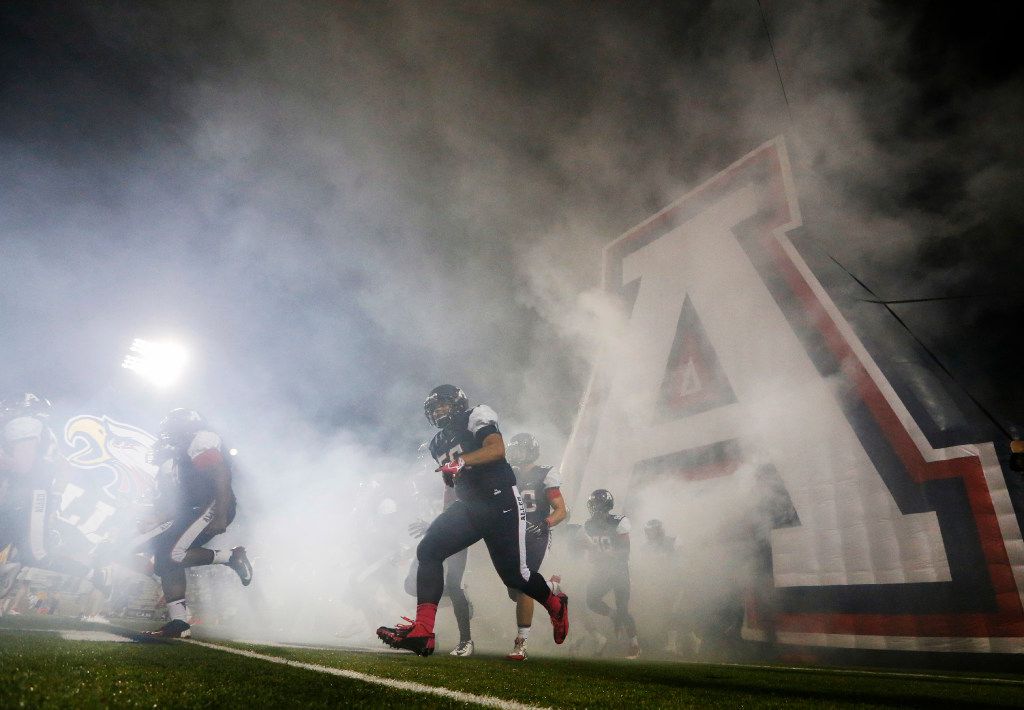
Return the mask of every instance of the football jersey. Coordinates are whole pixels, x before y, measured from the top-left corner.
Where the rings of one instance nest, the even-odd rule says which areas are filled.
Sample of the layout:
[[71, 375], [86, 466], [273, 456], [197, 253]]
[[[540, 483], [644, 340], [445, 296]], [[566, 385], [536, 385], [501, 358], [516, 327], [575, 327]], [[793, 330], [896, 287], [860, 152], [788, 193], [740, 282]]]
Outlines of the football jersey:
[[628, 517], [608, 513], [592, 517], [584, 523], [584, 531], [592, 544], [591, 561], [597, 566], [604, 568], [625, 568], [628, 562], [629, 546], [628, 538], [621, 537], [630, 532], [631, 526]]
[[516, 483], [523, 501], [527, 522], [545, 526], [546, 518], [550, 515], [552, 506], [547, 494], [547, 490], [560, 488], [561, 482], [557, 472], [551, 467], [534, 466], [524, 473], [521, 469], [513, 468], [516, 478]]
[[[437, 432], [430, 443], [431, 456], [440, 464], [444, 464], [463, 454], [481, 449], [486, 436], [499, 432], [496, 413], [487, 405], [479, 405], [455, 416], [452, 425]], [[509, 463], [503, 458], [498, 461], [481, 465], [466, 466], [457, 478], [455, 484], [455, 492], [461, 500], [490, 500], [499, 491], [515, 485], [515, 476]]]
[[158, 473], [158, 487], [161, 497], [170, 496], [172, 501], [180, 508], [205, 507], [214, 500], [216, 493], [216, 484], [211, 469], [225, 462], [230, 467], [230, 459], [225, 453], [223, 443], [220, 436], [212, 431], [202, 430], [194, 435], [186, 449], [162, 464]]
[[0, 475], [8, 478], [8, 497], [22, 505], [32, 490], [41, 490], [50, 491], [59, 467], [65, 463], [54, 433], [40, 420], [34, 417], [24, 416], [11, 419], [3, 427], [3, 447], [6, 453], [11, 453], [25, 441], [36, 440], [35, 455], [27, 471], [17, 471], [14, 459], [7, 456], [0, 456], [0, 465], [4, 470], [0, 471]]

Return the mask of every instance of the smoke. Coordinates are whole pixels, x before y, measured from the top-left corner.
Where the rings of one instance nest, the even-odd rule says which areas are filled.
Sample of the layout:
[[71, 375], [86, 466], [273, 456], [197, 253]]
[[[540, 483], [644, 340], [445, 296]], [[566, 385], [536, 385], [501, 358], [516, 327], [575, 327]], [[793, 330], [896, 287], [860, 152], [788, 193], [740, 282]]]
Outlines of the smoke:
[[[342, 594], [353, 576], [412, 540], [380, 534], [371, 480], [405, 498], [418, 444], [432, 434], [420, 414], [421, 399], [434, 384], [453, 382], [498, 411], [506, 435], [525, 429], [540, 437], [545, 463], [557, 463], [591, 369], [604, 352], [622, 352], [625, 316], [600, 289], [601, 249], [608, 241], [766, 140], [784, 133], [792, 150], [810, 250], [830, 253], [885, 297], [931, 295], [976, 286], [988, 267], [1008, 275], [1005, 244], [1022, 217], [1012, 187], [1020, 183], [1020, 72], [930, 80], [919, 51], [949, 71], [964, 45], [942, 51], [926, 44], [926, 12], [841, 2], [798, 7], [735, 1], [682, 9], [670, 4], [637, 8], [569, 4], [388, 3], [109, 4], [5, 10], [4, 91], [0, 224], [4, 232], [1, 324], [9, 347], [4, 387], [37, 389], [65, 403], [123, 396], [151, 423], [170, 405], [196, 406], [221, 425], [245, 463], [242, 518], [229, 536], [249, 532], [270, 627], [307, 640], [370, 624]], [[187, 338], [201, 363], [184, 389], [159, 397], [142, 394], [113, 370], [129, 338], [155, 330]], [[706, 518], [750, 519], [728, 500], [753, 495], [749, 478], [736, 474], [733, 493], [675, 496], [698, 507], [686, 512], [636, 499], [633, 516], [693, 521], [667, 527], [681, 542], [697, 543]], [[512, 612], [485, 559], [473, 557], [470, 584], [479, 610], [511, 628]], [[995, 315], [974, 305], [960, 322], [938, 308], [909, 315], [936, 342]], [[749, 565], [749, 548], [734, 561], [690, 560], [694, 580]], [[864, 296], [835, 270], [829, 285], [848, 298]], [[399, 597], [372, 609], [391, 618], [403, 600]], [[986, 381], [970, 385], [996, 398]], [[981, 263], [967, 256], [984, 244]], [[978, 350], [977, 363], [999, 358]]]

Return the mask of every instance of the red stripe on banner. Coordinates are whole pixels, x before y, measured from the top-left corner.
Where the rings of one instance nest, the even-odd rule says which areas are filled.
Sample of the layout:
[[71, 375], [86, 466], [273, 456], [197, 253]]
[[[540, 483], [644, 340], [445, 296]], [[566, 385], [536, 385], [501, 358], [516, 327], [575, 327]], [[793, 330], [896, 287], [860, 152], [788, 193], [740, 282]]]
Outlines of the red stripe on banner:
[[[912, 479], [919, 484], [926, 481], [959, 477], [963, 480], [997, 601], [998, 612], [994, 614], [894, 615], [780, 615], [778, 629], [825, 632], [832, 618], [837, 626], [828, 633], [863, 633], [883, 635], [972, 636], [980, 635], [1017, 636], [1024, 632], [1024, 611], [980, 460], [972, 457], [930, 462], [926, 461], [903, 424], [802, 275], [773, 236], [767, 234], [761, 239], [789, 286], [809, 314], [835, 357], [842, 363], [844, 374], [853, 381], [859, 394]], [[801, 628], [809, 619], [812, 629]], [[800, 629], [789, 627], [801, 623]]]

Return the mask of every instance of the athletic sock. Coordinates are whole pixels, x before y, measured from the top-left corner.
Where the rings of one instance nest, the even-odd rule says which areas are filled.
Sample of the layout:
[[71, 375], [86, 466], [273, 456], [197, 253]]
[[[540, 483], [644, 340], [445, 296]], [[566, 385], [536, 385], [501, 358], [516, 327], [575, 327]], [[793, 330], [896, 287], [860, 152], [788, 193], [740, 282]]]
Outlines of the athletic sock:
[[519, 626], [518, 629], [518, 637], [523, 639], [524, 643], [528, 638], [531, 626]]
[[433, 603], [421, 603], [417, 605], [416, 616], [414, 624], [415, 629], [423, 632], [427, 634], [433, 633], [437, 608], [437, 604]]
[[179, 620], [188, 623], [189, 617], [187, 608], [186, 599], [184, 598], [178, 600], [167, 602], [166, 606], [170, 620]]
[[223, 564], [225, 565], [229, 564], [232, 552], [229, 548], [225, 550], [214, 550], [213, 564]]

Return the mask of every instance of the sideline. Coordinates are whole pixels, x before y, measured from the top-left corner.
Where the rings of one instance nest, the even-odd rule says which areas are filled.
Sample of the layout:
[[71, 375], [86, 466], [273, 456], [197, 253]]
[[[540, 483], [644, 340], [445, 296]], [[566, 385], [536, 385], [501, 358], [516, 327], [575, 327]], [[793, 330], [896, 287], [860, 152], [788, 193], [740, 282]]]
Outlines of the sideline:
[[298, 661], [191, 639], [182, 639], [182, 642], [264, 661], [333, 675], [384, 686], [389, 688], [439, 696], [457, 701], [506, 710], [550, 710], [542, 706], [528, 705], [491, 696], [480, 695], [409, 681], [404, 681], [361, 673], [354, 671]]

